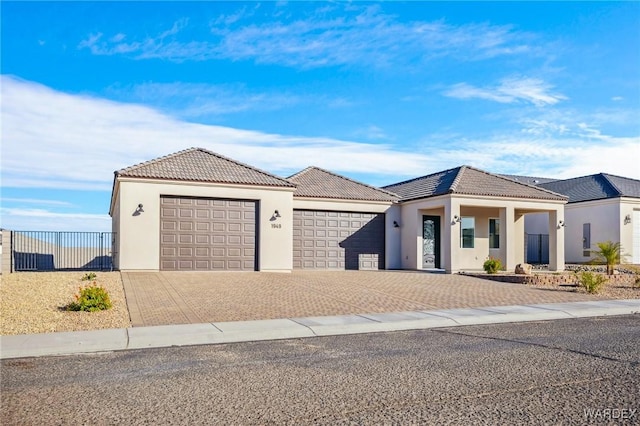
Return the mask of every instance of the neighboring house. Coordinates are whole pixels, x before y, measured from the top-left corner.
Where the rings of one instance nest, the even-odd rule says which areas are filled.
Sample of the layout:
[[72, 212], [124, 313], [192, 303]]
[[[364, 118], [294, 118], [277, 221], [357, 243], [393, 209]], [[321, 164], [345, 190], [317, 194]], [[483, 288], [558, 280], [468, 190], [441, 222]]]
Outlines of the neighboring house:
[[[620, 242], [624, 253], [629, 256], [626, 260], [640, 265], [640, 180], [627, 178], [604, 173], [563, 180], [554, 180], [538, 183], [538, 186], [567, 196], [569, 201], [565, 208], [565, 260], [569, 263], [581, 263], [589, 261], [593, 256], [589, 250], [594, 248], [596, 243], [607, 241]], [[524, 230], [530, 234], [545, 234], [543, 224], [548, 220], [545, 214], [528, 216]]]
[[297, 269], [441, 269], [449, 273], [467, 269], [479, 270], [487, 256], [499, 257], [509, 270], [524, 261], [524, 216], [544, 212], [548, 218], [547, 233], [551, 235], [552, 244], [550, 268], [555, 271], [564, 269], [564, 228], [556, 225], [564, 219], [565, 197], [551, 191], [464, 166], [382, 188], [376, 188], [315, 167], [310, 167], [285, 179], [200, 148], [193, 148], [120, 170], [115, 173], [110, 212], [116, 239], [113, 254], [115, 267], [122, 270], [233, 270], [286, 271]]

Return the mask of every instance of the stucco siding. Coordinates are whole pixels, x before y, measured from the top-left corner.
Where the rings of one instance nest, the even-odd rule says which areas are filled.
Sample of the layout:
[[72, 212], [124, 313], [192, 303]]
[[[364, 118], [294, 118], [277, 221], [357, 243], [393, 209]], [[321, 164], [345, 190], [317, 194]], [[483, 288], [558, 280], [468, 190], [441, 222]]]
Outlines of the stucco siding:
[[565, 258], [568, 263], [581, 263], [589, 261], [592, 257], [591, 254], [584, 255], [583, 242], [583, 224], [590, 224], [590, 232], [591, 248], [594, 248], [596, 243], [606, 241], [621, 242], [621, 216], [619, 199], [608, 199], [567, 205], [565, 209]]
[[[254, 200], [258, 202], [258, 269], [262, 271], [290, 271], [292, 267], [292, 218], [293, 202], [292, 189], [231, 185], [220, 185], [132, 179], [122, 178], [119, 183], [116, 204], [120, 211], [118, 215], [119, 220], [113, 219], [119, 239], [118, 268], [122, 270], [159, 270], [160, 236], [160, 196], [165, 195], [212, 198]], [[279, 210], [280, 216], [275, 224], [271, 219], [275, 210]], [[139, 203], [143, 205], [143, 213], [134, 214]]]
[[[440, 265], [446, 272], [453, 273], [463, 270], [481, 270], [484, 262], [490, 255], [499, 258], [508, 270], [512, 270], [516, 264], [524, 262], [524, 241], [525, 215], [534, 212], [549, 211], [558, 220], [564, 217], [564, 201], [517, 200], [489, 197], [484, 198], [465, 196], [442, 196], [423, 200], [401, 203], [402, 234], [401, 241], [401, 268], [406, 269], [422, 269], [422, 216], [427, 215], [440, 217], [441, 233]], [[461, 226], [459, 222], [454, 222], [454, 216], [463, 217], [473, 217], [475, 222], [474, 248], [461, 248]], [[489, 220], [492, 218], [500, 219], [500, 247], [496, 249], [489, 249]], [[563, 230], [554, 228], [553, 232], [557, 234], [556, 250], [560, 250], [560, 258], [555, 261], [554, 268], [564, 269], [562, 237]], [[547, 213], [547, 230], [549, 221]]]

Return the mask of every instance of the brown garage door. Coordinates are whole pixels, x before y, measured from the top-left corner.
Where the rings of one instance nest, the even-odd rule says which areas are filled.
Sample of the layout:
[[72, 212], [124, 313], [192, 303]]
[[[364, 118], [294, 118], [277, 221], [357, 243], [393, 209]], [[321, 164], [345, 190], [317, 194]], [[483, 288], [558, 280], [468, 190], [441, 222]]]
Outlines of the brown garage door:
[[222, 270], [251, 271], [256, 270], [256, 201], [172, 197], [161, 196], [160, 237], [160, 270]]
[[336, 269], [340, 270], [349, 269], [384, 269], [385, 223], [384, 214], [351, 212], [293, 210], [293, 265], [295, 269]]

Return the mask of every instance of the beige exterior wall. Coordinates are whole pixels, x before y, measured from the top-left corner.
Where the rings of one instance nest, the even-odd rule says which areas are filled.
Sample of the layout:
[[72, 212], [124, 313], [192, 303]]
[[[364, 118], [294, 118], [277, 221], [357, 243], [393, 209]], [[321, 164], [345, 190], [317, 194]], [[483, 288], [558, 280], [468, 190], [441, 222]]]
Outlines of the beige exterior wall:
[[[260, 271], [292, 271], [292, 230], [293, 188], [276, 188], [238, 185], [220, 185], [151, 180], [119, 178], [117, 192], [111, 209], [113, 232], [117, 232], [119, 242], [117, 267], [122, 270], [159, 270], [160, 232], [160, 196], [165, 195], [214, 198], [258, 200], [258, 263]], [[270, 219], [276, 209], [282, 217], [277, 221], [281, 226], [277, 228], [272, 226]], [[133, 214], [140, 203], [145, 211], [138, 215]]]
[[[507, 270], [513, 270], [517, 264], [524, 262], [524, 215], [533, 212], [548, 211], [557, 221], [564, 217], [564, 202], [537, 200], [532, 201], [487, 197], [483, 198], [448, 195], [404, 203], [401, 206], [402, 231], [401, 250], [401, 265], [403, 269], [422, 269], [422, 215], [440, 216], [441, 225], [440, 265], [447, 273], [454, 273], [463, 270], [481, 270], [483, 262], [491, 255], [500, 259]], [[453, 220], [454, 216], [475, 218], [475, 243], [473, 248], [462, 248], [460, 240], [461, 234], [461, 225]], [[564, 270], [563, 228], [554, 227], [550, 232], [554, 235], [554, 251], [558, 254], [551, 263], [552, 270]], [[500, 218], [500, 249], [489, 249], [489, 218]]]
[[401, 268], [399, 251], [400, 245], [400, 235], [399, 228], [394, 228], [394, 220], [400, 225], [400, 207], [389, 202], [378, 202], [346, 200], [337, 200], [297, 197], [293, 197], [293, 209], [356, 212], [381, 213], [385, 213], [385, 269], [397, 269]]
[[640, 210], [640, 200], [628, 198], [613, 198], [615, 199], [598, 200], [567, 205], [565, 209], [566, 224], [565, 229], [566, 238], [565, 242], [566, 250], [565, 257], [567, 262], [574, 263], [588, 262], [592, 256], [584, 256], [583, 249], [583, 224], [591, 223], [591, 249], [596, 243], [607, 241], [620, 242], [624, 253], [628, 255], [628, 262], [633, 259], [633, 222], [625, 224], [625, 216], [633, 217], [633, 210]]

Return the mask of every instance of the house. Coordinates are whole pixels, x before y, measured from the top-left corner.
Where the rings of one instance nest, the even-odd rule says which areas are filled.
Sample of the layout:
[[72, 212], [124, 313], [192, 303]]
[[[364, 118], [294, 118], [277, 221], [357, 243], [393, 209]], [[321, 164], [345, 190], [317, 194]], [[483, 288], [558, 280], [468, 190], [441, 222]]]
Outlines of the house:
[[[617, 176], [605, 173], [591, 175], [563, 180], [548, 180], [537, 183], [538, 187], [553, 191], [567, 196], [569, 200], [565, 208], [565, 260], [569, 263], [585, 263], [593, 257], [590, 251], [597, 242], [611, 241], [620, 242], [624, 253], [629, 256], [626, 260], [640, 265], [640, 180]], [[547, 220], [545, 214], [527, 216], [525, 231], [529, 234], [545, 234], [544, 224]]]
[[440, 269], [450, 273], [471, 269], [479, 270], [487, 256], [499, 257], [509, 270], [524, 261], [524, 216], [543, 212], [547, 216], [547, 231], [552, 242], [550, 269], [564, 269], [564, 228], [557, 225], [563, 221], [566, 197], [549, 190], [464, 166], [381, 188], [376, 188], [316, 167], [309, 167], [285, 179], [201, 148], [192, 148], [119, 170], [115, 172], [110, 210], [113, 231], [116, 235], [113, 252], [114, 267], [123, 270], [173, 270], [286, 271], [297, 269]]
[[467, 166], [456, 168], [391, 185], [383, 188], [399, 195], [401, 212], [401, 269], [441, 268], [450, 273], [471, 269], [481, 269], [481, 265], [488, 256], [499, 258], [507, 270], [513, 270], [517, 264], [524, 262], [524, 220], [526, 215], [540, 213], [547, 214], [546, 229], [550, 236], [550, 270], [564, 270], [563, 228], [557, 225], [564, 220], [564, 205], [568, 199], [556, 193]]

